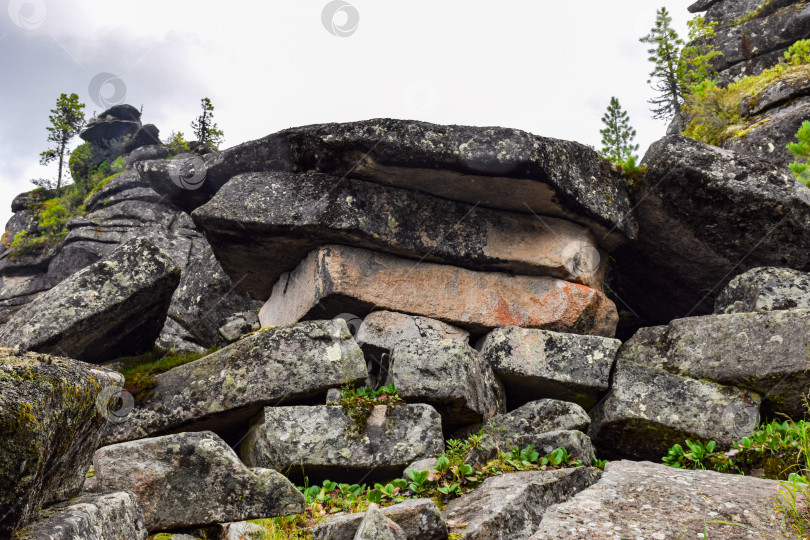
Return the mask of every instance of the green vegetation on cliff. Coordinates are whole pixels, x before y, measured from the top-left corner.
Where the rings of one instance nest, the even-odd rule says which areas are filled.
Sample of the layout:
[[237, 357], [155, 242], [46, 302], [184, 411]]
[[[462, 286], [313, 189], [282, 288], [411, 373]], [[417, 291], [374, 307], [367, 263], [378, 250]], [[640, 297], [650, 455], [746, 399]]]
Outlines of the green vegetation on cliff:
[[[801, 126], [796, 136], [799, 142], [787, 144], [788, 151], [797, 158], [796, 162], [790, 164], [790, 168], [796, 178], [806, 186], [810, 187], [810, 121], [804, 121]], [[807, 43], [810, 44], [810, 39]]]

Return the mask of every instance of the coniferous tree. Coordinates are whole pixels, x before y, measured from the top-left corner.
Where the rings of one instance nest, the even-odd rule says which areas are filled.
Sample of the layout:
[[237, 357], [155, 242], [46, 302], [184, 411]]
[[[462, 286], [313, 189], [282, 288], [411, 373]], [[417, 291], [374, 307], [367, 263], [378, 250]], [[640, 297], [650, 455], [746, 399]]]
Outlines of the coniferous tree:
[[190, 124], [198, 142], [211, 146], [216, 149], [223, 141], [224, 134], [213, 120], [213, 114], [214, 108], [209, 98], [206, 97], [201, 99], [202, 113]]
[[623, 110], [617, 98], [612, 96], [606, 112], [602, 118], [605, 128], [600, 131], [602, 138], [602, 154], [615, 163], [624, 163], [631, 158], [638, 159], [634, 154], [639, 149], [639, 145], [633, 143], [637, 132], [630, 124], [628, 113]]
[[798, 160], [788, 166], [799, 181], [810, 187], [810, 121], [804, 121], [796, 135], [798, 142], [788, 144], [786, 149]]
[[680, 58], [683, 42], [671, 26], [672, 20], [666, 8], [662, 7], [658, 11], [655, 25], [647, 36], [643, 37], [639, 41], [652, 45], [648, 50], [650, 62], [654, 64], [648, 82], [659, 95], [649, 101], [654, 118], [668, 120], [673, 118], [678, 126], [683, 126], [682, 107], [684, 92], [681, 84], [682, 73]]
[[45, 165], [58, 158], [59, 164], [56, 188], [61, 188], [66, 151], [71, 139], [83, 129], [85, 122], [84, 110], [85, 105], [79, 102], [77, 94], [73, 93], [69, 95], [62, 93], [56, 103], [56, 108], [51, 110], [49, 118], [51, 124], [47, 129], [49, 133], [47, 140], [54, 145], [41, 153], [40, 163]]

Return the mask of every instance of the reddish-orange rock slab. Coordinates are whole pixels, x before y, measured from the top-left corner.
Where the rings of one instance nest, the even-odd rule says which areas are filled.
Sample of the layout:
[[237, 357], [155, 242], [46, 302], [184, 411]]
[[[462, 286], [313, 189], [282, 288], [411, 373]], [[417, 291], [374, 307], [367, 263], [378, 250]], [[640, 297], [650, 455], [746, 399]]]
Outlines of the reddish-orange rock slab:
[[517, 326], [613, 337], [618, 319], [615, 305], [603, 293], [585, 286], [550, 277], [516, 276], [495, 272], [479, 272], [446, 265], [414, 261], [363, 249], [332, 245], [312, 251], [296, 269], [281, 276], [260, 313], [262, 327], [291, 324], [300, 320], [330, 318], [342, 313], [351, 313], [361, 317], [374, 309], [386, 309], [434, 318], [463, 328], [475, 333], [484, 333], [498, 327]]

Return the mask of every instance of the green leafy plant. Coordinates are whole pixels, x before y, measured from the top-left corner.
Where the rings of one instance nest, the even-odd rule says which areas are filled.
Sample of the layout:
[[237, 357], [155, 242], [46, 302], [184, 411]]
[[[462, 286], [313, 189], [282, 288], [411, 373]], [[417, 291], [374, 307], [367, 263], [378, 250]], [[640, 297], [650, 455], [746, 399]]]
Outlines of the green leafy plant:
[[801, 126], [796, 135], [798, 142], [788, 144], [787, 148], [791, 155], [798, 159], [797, 161], [789, 165], [790, 169], [796, 178], [806, 186], [810, 187], [810, 121], [804, 121]]
[[356, 388], [351, 388], [346, 386], [342, 389], [343, 395], [337, 404], [343, 407], [349, 417], [353, 419], [358, 428], [363, 428], [368, 418], [376, 405], [384, 405], [395, 406], [404, 404], [404, 401], [400, 398], [393, 382], [376, 390], [363, 386]]
[[804, 39], [796, 42], [784, 53], [785, 63], [794, 66], [798, 66], [810, 63], [810, 39]]
[[170, 153], [167, 159], [171, 159], [180, 154], [190, 152], [190, 148], [182, 132], [172, 132], [167, 140], [166, 145], [168, 146]]

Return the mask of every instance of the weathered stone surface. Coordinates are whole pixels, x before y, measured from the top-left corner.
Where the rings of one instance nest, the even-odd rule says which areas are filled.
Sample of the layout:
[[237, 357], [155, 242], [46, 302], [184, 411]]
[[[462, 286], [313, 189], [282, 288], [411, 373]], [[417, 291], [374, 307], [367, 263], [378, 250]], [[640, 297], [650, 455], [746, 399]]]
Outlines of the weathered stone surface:
[[329, 243], [367, 248], [421, 261], [436, 262], [480, 270], [497, 270], [529, 275], [547, 275], [601, 289], [606, 259], [598, 252], [596, 238], [586, 227], [555, 218], [502, 212], [384, 185], [310, 172], [301, 174], [275, 172], [242, 174], [231, 179], [210, 202], [193, 212], [195, 223], [202, 228], [228, 275], [255, 299], [266, 300], [280, 274], [291, 270], [314, 249]]
[[177, 286], [180, 272], [169, 257], [147, 241], [135, 239], [119, 247], [107, 258], [84, 269], [38, 297], [15, 314], [0, 330], [0, 342], [6, 346], [64, 355], [95, 362], [142, 351], [151, 347], [163, 326], [172, 294]]
[[[708, 22], [717, 22], [719, 27], [723, 27], [738, 24], [752, 20], [769, 16], [776, 11], [789, 5], [797, 3], [802, 0], [771, 0], [767, 1], [761, 0], [723, 0], [710, 7], [707, 11], [705, 17]], [[757, 53], [754, 49], [750, 53]]]
[[214, 527], [219, 534], [218, 540], [265, 540], [268, 530], [264, 527], [255, 523], [241, 521], [243, 522], [220, 524]]
[[810, 309], [810, 273], [801, 272], [787, 268], [771, 267], [762, 267], [752, 269], [735, 277], [721, 292], [715, 303], [715, 314], [739, 313], [795, 309]]
[[614, 335], [617, 319], [616, 306], [602, 293], [584, 286], [549, 277], [511, 276], [500, 273], [476, 272], [456, 267], [429, 263], [418, 263], [390, 255], [354, 248], [333, 245], [311, 252], [294, 271], [282, 276], [274, 287], [273, 293], [260, 312], [261, 326], [289, 324], [302, 319], [331, 317], [348, 312], [362, 317], [373, 307], [431, 317], [476, 332], [486, 332], [496, 327], [516, 325], [587, 334]]
[[223, 339], [229, 343], [236, 341], [246, 334], [260, 330], [260, 324], [258, 318], [258, 309], [250, 311], [235, 314], [225, 319], [225, 323], [218, 329], [218, 333]]
[[240, 453], [244, 462], [251, 466], [275, 468], [300, 477], [301, 467], [312, 482], [314, 477], [326, 477], [330, 479], [351, 478], [358, 473], [369, 473], [368, 478], [387, 478], [400, 475], [405, 467], [415, 460], [438, 455], [444, 448], [439, 414], [430, 405], [414, 404], [397, 406], [376, 405], [365, 423], [361, 420], [356, 422], [339, 406], [266, 407], [241, 445]]
[[[134, 172], [128, 171], [117, 175], [98, 191], [88, 196], [85, 203], [86, 209], [92, 214], [83, 219], [74, 220], [70, 222], [71, 229], [76, 230], [93, 221], [95, 226], [102, 225], [108, 219], [117, 221], [119, 235], [122, 231], [120, 227], [122, 219], [129, 217], [126, 212], [117, 214], [110, 212], [103, 213], [96, 216], [91, 213], [129, 201], [156, 204], [160, 204], [160, 196], [153, 190], [147, 187]], [[80, 241], [92, 241], [91, 237], [84, 235], [80, 231], [73, 233], [69, 243]], [[149, 220], [150, 212], [145, 212], [140, 218], [145, 222]], [[104, 234], [105, 240], [109, 240], [108, 235]], [[132, 219], [139, 219], [135, 215]], [[101, 218], [98, 222], [95, 218]]]
[[[448, 533], [447, 526], [441, 516], [440, 510], [431, 499], [409, 499], [401, 503], [381, 508], [380, 512], [386, 517], [398, 525], [408, 539], [431, 540], [446, 540]], [[353, 540], [364, 517], [364, 513], [355, 513], [338, 517], [316, 526], [313, 532], [313, 540]]]
[[638, 312], [654, 324], [664, 324], [675, 318], [710, 313], [717, 295], [732, 277], [750, 268], [761, 266], [783, 266], [805, 271], [810, 270], [810, 205], [810, 190], [796, 181], [790, 171], [748, 156], [713, 147], [679, 136], [670, 136], [654, 144], [643, 159], [648, 166], [646, 179], [637, 196], [637, 213], [640, 224], [640, 241], [614, 254], [617, 261], [617, 293]]
[[540, 524], [543, 514], [550, 506], [565, 501], [598, 480], [600, 472], [589, 467], [513, 473], [489, 478], [475, 491], [450, 502], [442, 513], [451, 533], [460, 534], [464, 540], [524, 540], [530, 537]]
[[550, 540], [567, 539], [590, 540], [626, 538], [668, 539], [673, 538], [726, 538], [740, 539], [769, 538], [779, 530], [773, 511], [780, 483], [774, 481], [702, 470], [682, 470], [648, 462], [614, 461], [607, 464], [602, 478], [594, 485], [546, 511], [538, 530], [531, 540]]
[[624, 344], [619, 353], [619, 358], [648, 366], [655, 366], [668, 372], [697, 379], [714, 381], [720, 384], [745, 388], [763, 395], [763, 404], [769, 413], [784, 413], [798, 420], [807, 412], [803, 399], [810, 398], [810, 310], [795, 310], [704, 316], [673, 320], [668, 327], [644, 328]]
[[355, 384], [365, 381], [367, 373], [361, 350], [353, 340], [343, 320], [329, 321], [312, 321], [285, 327], [264, 330], [198, 360], [172, 369], [155, 377], [157, 381], [153, 398], [131, 412], [125, 420], [110, 426], [107, 436], [109, 441], [117, 442], [139, 438], [181, 428], [210, 429], [226, 436], [228, 427], [245, 423], [264, 406], [279, 403], [294, 403], [321, 397], [329, 388], [346, 383]]
[[589, 410], [608, 391], [610, 374], [616, 352], [621, 344], [619, 340], [593, 336], [583, 336], [533, 329], [507, 327], [493, 330], [486, 337], [481, 347], [481, 357], [487, 361], [506, 389], [508, 407], [512, 409], [531, 401], [544, 398], [551, 398], [574, 402]]
[[303, 495], [280, 473], [265, 469], [249, 469], [240, 462], [238, 456], [215, 433], [205, 432], [184, 433], [118, 444], [98, 449], [93, 458], [96, 474], [101, 490], [127, 490], [135, 494], [143, 510], [147, 529], [153, 531], [302, 513], [305, 503]]
[[778, 63], [783, 59], [788, 47], [783, 49], [779, 49], [757, 56], [752, 57], [737, 63], [724, 70], [716, 75], [715, 79], [718, 85], [724, 87], [747, 76], [756, 76]]
[[166, 145], [152, 144], [139, 147], [128, 154], [125, 158], [125, 162], [127, 166], [131, 166], [135, 163], [141, 161], [165, 159], [170, 155], [170, 150]]
[[705, 11], [714, 5], [724, 0], [698, 0], [687, 8], [690, 13], [697, 13]]
[[143, 513], [137, 499], [132, 493], [120, 491], [98, 495], [83, 495], [70, 501], [43, 510], [41, 519], [20, 531], [19, 540], [147, 540], [147, 534]]
[[374, 376], [375, 382], [384, 382], [387, 377], [391, 350], [396, 343], [404, 339], [425, 338], [438, 341], [445, 339], [459, 340], [465, 343], [469, 342], [469, 332], [434, 319], [389, 311], [374, 311], [367, 315], [357, 329], [355, 338], [362, 349], [369, 365], [370, 376]]
[[[499, 451], [508, 451], [510, 447], [516, 446], [524, 448], [532, 444], [539, 452], [548, 453], [559, 447], [564, 447], [572, 457], [577, 457], [588, 466], [595, 454], [589, 438], [585, 434], [590, 424], [590, 417], [580, 406], [572, 403], [550, 399], [544, 399], [528, 403], [508, 413], [494, 417], [483, 425], [483, 440], [468, 456], [468, 463], [481, 464], [496, 457]], [[477, 426], [469, 429], [477, 432]]]
[[366, 511], [353, 540], [408, 540], [405, 534], [399, 526], [384, 515], [376, 504], [371, 503]]
[[31, 353], [18, 353], [0, 348], [0, 472], [0, 536], [4, 537], [36, 517], [42, 504], [68, 500], [80, 491], [93, 454], [98, 445], [109, 408], [117, 396], [107, 388], [123, 385], [123, 375], [72, 360]]
[[681, 444], [686, 439], [715, 440], [720, 448], [728, 448], [732, 443], [751, 433], [758, 425], [759, 417], [758, 410], [761, 399], [759, 395], [739, 388], [727, 387], [708, 381], [701, 381], [672, 374], [657, 368], [634, 363], [620, 357], [617, 361], [610, 394], [590, 413], [593, 419], [589, 432], [601, 458], [611, 459], [624, 457], [659, 461], [673, 444]]
[[313, 125], [289, 129], [206, 156], [186, 173], [205, 177], [194, 191], [181, 189], [170, 177], [176, 173], [171, 162], [151, 161], [137, 166], [142, 176], [158, 191], [177, 204], [190, 209], [206, 202], [229, 180], [238, 174], [261, 171], [316, 171], [343, 177], [351, 177], [423, 192], [444, 198], [499, 209], [564, 218], [589, 226], [608, 250], [626, 238], [634, 238], [636, 230], [625, 185], [618, 174], [591, 149], [581, 144], [539, 137], [518, 130], [492, 127], [444, 126], [422, 122], [387, 119], [375, 119], [353, 123]]
[[401, 397], [407, 402], [429, 403], [441, 414], [443, 428], [449, 432], [464, 425], [480, 422], [506, 410], [504, 391], [487, 362], [480, 357], [477, 351], [462, 341], [448, 339], [437, 341], [426, 338], [399, 341], [393, 348], [386, 384], [394, 383]]
[[723, 147], [737, 152], [745, 153], [772, 163], [778, 166], [785, 168], [797, 159], [786, 150], [787, 143], [796, 142], [796, 135], [803, 121], [810, 116], [810, 97], [802, 97], [782, 107], [768, 110], [763, 114], [749, 121], [749, 128], [742, 131], [743, 136], [730, 138], [724, 143]]
[[807, 74], [803, 72], [798, 72], [796, 76], [790, 77], [785, 76], [781, 78], [753, 96], [745, 99], [741, 105], [741, 112], [745, 112], [747, 117], [757, 115], [767, 110], [784, 104], [796, 98], [808, 95], [810, 95], [810, 80], [803, 76]]

